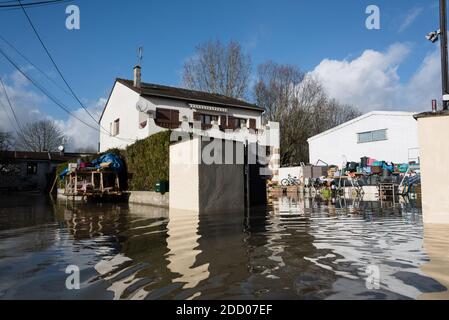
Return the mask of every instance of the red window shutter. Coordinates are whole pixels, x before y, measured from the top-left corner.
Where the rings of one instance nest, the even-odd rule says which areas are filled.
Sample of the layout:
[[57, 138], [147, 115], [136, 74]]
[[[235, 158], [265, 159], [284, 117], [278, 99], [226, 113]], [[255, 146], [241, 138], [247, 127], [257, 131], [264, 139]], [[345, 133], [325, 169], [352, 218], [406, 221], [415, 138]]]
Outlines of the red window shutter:
[[194, 121], [201, 121], [201, 115], [200, 113], [194, 112], [193, 115]]
[[170, 122], [171, 118], [171, 111], [172, 110], [168, 109], [157, 108], [156, 111], [156, 120], [160, 122]]
[[220, 116], [220, 125], [225, 128], [227, 127], [227, 117], [225, 115], [221, 115], [223, 116]]
[[250, 119], [249, 122], [250, 129], [254, 129], [255, 131], [256, 127], [256, 119]]
[[228, 118], [228, 128], [233, 129], [237, 129], [237, 118], [230, 116]]
[[179, 128], [180, 122], [179, 116], [180, 114], [179, 110], [171, 110], [170, 117], [170, 129], [174, 129]]

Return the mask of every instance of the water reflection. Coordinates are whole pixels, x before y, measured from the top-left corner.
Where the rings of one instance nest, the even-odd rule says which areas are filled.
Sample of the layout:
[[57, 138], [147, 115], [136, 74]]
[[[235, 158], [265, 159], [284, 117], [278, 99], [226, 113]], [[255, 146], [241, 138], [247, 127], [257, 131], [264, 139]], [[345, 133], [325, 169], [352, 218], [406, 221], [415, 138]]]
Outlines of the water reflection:
[[[369, 202], [363, 200], [306, 198], [297, 196], [271, 199], [269, 207], [231, 214], [202, 214], [127, 204], [84, 205], [61, 202], [56, 204], [38, 199], [23, 201], [29, 206], [16, 206], [20, 201], [0, 201], [1, 228], [0, 233], [0, 298], [63, 299], [320, 299], [406, 299], [447, 298], [449, 255], [449, 244], [446, 230], [425, 227], [425, 240], [419, 203], [403, 200], [391, 203]], [[78, 265], [82, 273], [82, 290], [76, 292], [65, 290], [65, 268], [72, 264]], [[368, 290], [366, 286], [367, 267], [375, 265], [381, 272], [381, 290]], [[17, 211], [18, 215], [12, 219], [10, 211]]]
[[[424, 228], [424, 248], [429, 257], [430, 261], [421, 268], [423, 272], [437, 281], [447, 288], [449, 288], [449, 225], [442, 225], [426, 224]], [[438, 299], [449, 300], [449, 292], [446, 290], [442, 292], [422, 294], [418, 299], [429, 300], [433, 300]]]

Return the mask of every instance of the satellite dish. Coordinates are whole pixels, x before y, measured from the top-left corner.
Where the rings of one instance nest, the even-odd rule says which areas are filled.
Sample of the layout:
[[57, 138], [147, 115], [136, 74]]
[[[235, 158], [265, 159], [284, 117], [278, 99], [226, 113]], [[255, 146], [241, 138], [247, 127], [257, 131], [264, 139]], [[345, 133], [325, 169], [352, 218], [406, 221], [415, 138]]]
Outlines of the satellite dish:
[[152, 105], [151, 102], [148, 101], [143, 99], [139, 99], [139, 100], [136, 104], [136, 109], [140, 112], [146, 113], [150, 113], [153, 109], [154, 111], [154, 106], [152, 109]]
[[59, 146], [58, 149], [61, 153], [62, 152], [65, 150], [64, 146]]

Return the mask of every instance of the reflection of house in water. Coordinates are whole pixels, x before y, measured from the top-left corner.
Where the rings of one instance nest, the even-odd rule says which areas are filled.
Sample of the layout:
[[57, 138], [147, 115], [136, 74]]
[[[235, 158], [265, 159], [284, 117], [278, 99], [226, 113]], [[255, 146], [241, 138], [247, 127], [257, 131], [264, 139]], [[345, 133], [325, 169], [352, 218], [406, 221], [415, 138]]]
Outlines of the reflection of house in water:
[[[449, 242], [448, 238], [449, 230], [449, 226], [444, 224], [425, 224], [424, 229], [424, 247], [430, 259], [429, 262], [421, 266], [421, 269], [425, 275], [431, 277], [439, 282], [447, 288], [449, 288], [449, 277], [448, 273], [449, 267]], [[424, 294], [418, 297], [419, 299], [428, 300], [449, 300], [449, 292], [447, 289], [437, 293], [430, 293]]]
[[[117, 299], [267, 299], [382, 298], [415, 298], [439, 284], [426, 277], [444, 274], [439, 264], [436, 269], [424, 270], [427, 256], [421, 249], [422, 242], [419, 212], [407, 212], [407, 204], [390, 210], [380, 207], [373, 212], [372, 203], [348, 202], [344, 205], [315, 199], [291, 198], [275, 202], [272, 213], [263, 209], [233, 214], [203, 214], [174, 211], [163, 209], [134, 205], [101, 205], [87, 208], [81, 212], [73, 208], [66, 212], [62, 209], [59, 216], [65, 217], [69, 231], [80, 242], [76, 246], [88, 246], [97, 253], [95, 270], [100, 274], [98, 278]], [[380, 266], [382, 288], [378, 291], [368, 290], [365, 285], [366, 268], [371, 265]], [[423, 265], [424, 273], [418, 269]]]
[[21, 196], [11, 195], [1, 197], [0, 216], [0, 230], [12, 230], [14, 229], [31, 227], [46, 224], [54, 221], [54, 216], [52, 210], [52, 203], [45, 197], [38, 195], [30, 195], [25, 198]]
[[173, 274], [180, 275], [172, 281], [178, 282], [183, 284], [182, 289], [191, 289], [197, 287], [200, 282], [209, 278], [209, 262], [201, 263], [198, 262], [199, 255], [202, 253], [199, 242], [201, 237], [199, 227], [199, 223], [200, 219], [198, 213], [192, 212], [187, 212], [176, 210], [170, 210], [170, 220], [167, 227], [168, 230], [167, 247], [170, 250], [167, 256], [169, 262], [168, 267]]

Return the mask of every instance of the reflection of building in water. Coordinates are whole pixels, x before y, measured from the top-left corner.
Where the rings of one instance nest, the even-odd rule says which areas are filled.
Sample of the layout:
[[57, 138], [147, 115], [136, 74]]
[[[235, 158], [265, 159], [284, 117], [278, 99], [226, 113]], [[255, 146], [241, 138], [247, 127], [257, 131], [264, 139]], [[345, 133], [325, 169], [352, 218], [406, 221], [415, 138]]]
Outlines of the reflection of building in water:
[[72, 205], [61, 204], [57, 205], [57, 217], [66, 224], [68, 230], [75, 240], [83, 240], [75, 242], [95, 250], [98, 259], [91, 258], [96, 263], [95, 268], [99, 275], [99, 280], [108, 282], [108, 290], [114, 293], [114, 299], [143, 299], [151, 292], [153, 284], [161, 279], [157, 286], [170, 281], [170, 272], [167, 268], [167, 262], [164, 257], [168, 252], [165, 233], [168, 220], [168, 209], [128, 204], [117, 205], [113, 204], [89, 205], [80, 204]]
[[[378, 296], [417, 298], [421, 293], [432, 289], [415, 284], [419, 282], [436, 284], [418, 269], [426, 260], [426, 256], [422, 251], [422, 230], [420, 210], [408, 201], [402, 202], [400, 206], [393, 207], [377, 202], [365, 202], [359, 199], [335, 199], [330, 202], [323, 201], [318, 198], [289, 198], [285, 197], [274, 201], [274, 212], [281, 222], [278, 226], [285, 227], [284, 232], [276, 232], [277, 235], [287, 234], [289, 239], [275, 240], [279, 243], [293, 240], [295, 234], [309, 235], [311, 250], [302, 257], [326, 275], [331, 272], [337, 280], [334, 284], [333, 290], [342, 294], [330, 295], [329, 298], [356, 298], [358, 294], [366, 294], [365, 298]], [[381, 291], [368, 291], [365, 286], [367, 266], [380, 266], [381, 278]], [[288, 260], [288, 251], [296, 250], [301, 251], [307, 249], [307, 241], [302, 240], [292, 247], [286, 246], [276, 253], [285, 265], [291, 266], [295, 263]]]
[[[313, 260], [317, 264], [329, 269], [344, 278], [365, 281], [367, 276], [366, 271], [369, 266], [375, 266], [380, 268], [382, 290], [400, 295], [405, 297], [414, 298], [418, 297], [421, 293], [411, 282], [424, 276], [418, 267], [427, 259], [421, 251], [422, 243], [420, 224], [409, 223], [408, 217], [396, 216], [390, 218], [384, 217], [380, 219], [366, 216], [341, 218], [337, 219], [331, 224], [325, 221], [312, 219], [312, 234], [315, 238], [314, 246], [319, 249], [329, 249], [336, 257], [330, 261], [327, 257], [319, 257]], [[354, 298], [351, 292], [346, 292], [345, 296], [339, 298]], [[398, 272], [406, 268], [407, 272]], [[366, 219], [372, 219], [370, 224]], [[375, 290], [370, 292], [375, 295]]]
[[440, 283], [447, 288], [440, 293], [430, 293], [421, 295], [419, 299], [428, 300], [426, 299], [435, 300], [439, 299], [444, 300], [449, 300], [449, 292], [447, 289], [449, 286], [449, 241], [448, 237], [449, 233], [449, 225], [441, 224], [426, 224], [424, 227], [424, 248], [429, 257], [430, 261], [422, 266], [421, 269], [426, 275], [440, 282]]
[[173, 273], [179, 275], [171, 281], [175, 283], [179, 282], [183, 284], [183, 289], [189, 289], [197, 287], [199, 283], [209, 277], [209, 265], [207, 262], [202, 264], [197, 261], [198, 257], [201, 253], [201, 249], [199, 243], [200, 236], [199, 231], [199, 214], [195, 212], [187, 212], [174, 209], [170, 211], [170, 220], [167, 227], [168, 229], [167, 247], [169, 250], [167, 257], [169, 263], [167, 267]]
[[52, 210], [52, 204], [47, 198], [40, 195], [30, 196], [13, 195], [2, 195], [0, 199], [0, 230], [10, 230], [31, 227], [48, 223], [54, 222], [54, 216]]
[[[261, 215], [252, 211], [246, 231], [251, 235], [245, 241], [248, 247], [249, 264], [252, 271], [248, 281], [252, 290], [253, 298], [268, 299], [291, 299], [295, 298], [308, 299], [319, 299], [331, 294], [330, 285], [337, 278], [335, 274], [324, 269], [307, 260], [307, 257], [314, 256], [317, 252], [313, 245], [314, 238], [310, 234], [310, 220], [304, 214], [310, 214], [309, 209], [314, 206], [306, 199], [298, 197], [296, 203], [294, 197], [278, 199], [282, 210], [277, 209], [277, 200], [273, 205], [273, 214], [269, 216]], [[320, 252], [325, 255], [331, 251], [325, 250]]]

